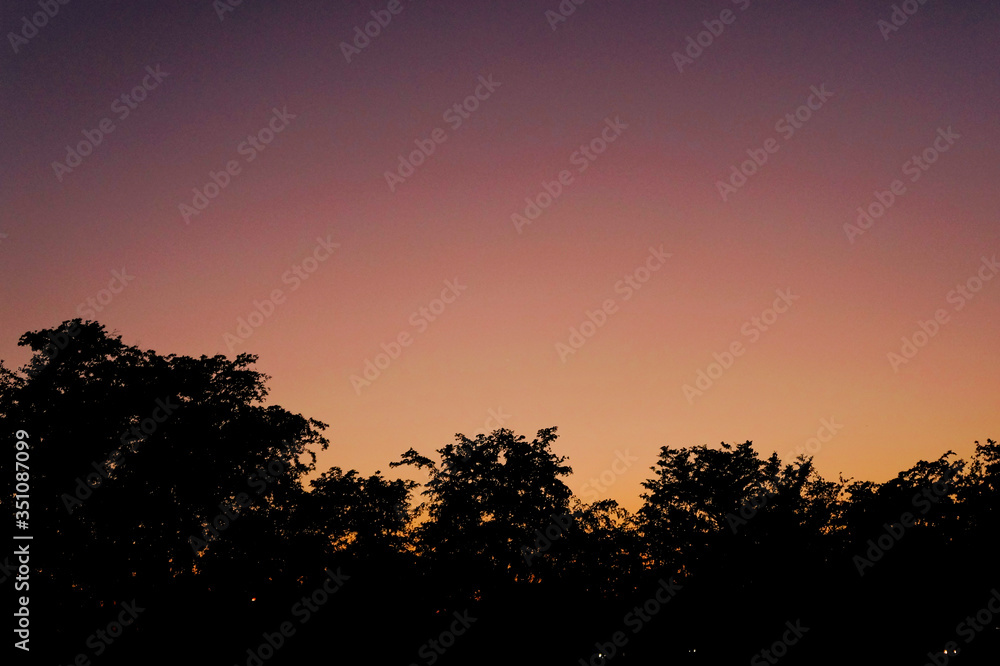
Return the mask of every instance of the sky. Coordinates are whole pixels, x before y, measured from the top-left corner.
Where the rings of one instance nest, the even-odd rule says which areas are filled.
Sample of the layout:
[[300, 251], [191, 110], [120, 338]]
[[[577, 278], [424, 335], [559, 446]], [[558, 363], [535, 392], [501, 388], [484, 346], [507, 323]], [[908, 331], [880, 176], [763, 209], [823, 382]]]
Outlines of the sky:
[[99, 321], [129, 344], [184, 356], [256, 354], [271, 389], [269, 402], [330, 424], [319, 465], [399, 476], [387, 466], [410, 446], [427, 455], [455, 439], [503, 426], [531, 438], [539, 428], [558, 426], [555, 452], [570, 459], [569, 487], [586, 500], [612, 498], [634, 510], [660, 448], [753, 441], [761, 455], [811, 453], [821, 475], [879, 481], [951, 449], [969, 458], [976, 439], [997, 438], [1000, 300], [1000, 168], [999, 5], [979, 2], [826, 2], [783, 4], [749, 0], [681, 3], [530, 0], [518, 3], [422, 2], [305, 3], [71, 3], [60, 5], [14, 0], [0, 8], [0, 173], [1, 359], [16, 368], [29, 359], [19, 335], [77, 317]]

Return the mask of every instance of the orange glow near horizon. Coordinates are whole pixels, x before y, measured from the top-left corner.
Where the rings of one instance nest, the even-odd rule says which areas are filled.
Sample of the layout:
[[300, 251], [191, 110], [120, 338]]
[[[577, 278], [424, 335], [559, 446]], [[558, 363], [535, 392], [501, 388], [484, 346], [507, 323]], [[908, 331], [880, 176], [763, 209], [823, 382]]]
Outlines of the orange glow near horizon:
[[[998, 438], [1000, 279], [983, 279], [1000, 251], [1000, 200], [995, 196], [1000, 142], [996, 13], [970, 28], [967, 8], [930, 5], [888, 41], [873, 26], [880, 15], [855, 3], [826, 8], [752, 6], [682, 74], [671, 57], [716, 9], [659, 7], [654, 11], [587, 4], [554, 32], [535, 8], [456, 9], [457, 18], [416, 2], [349, 64], [337, 45], [365, 15], [364, 8], [311, 10], [304, 3], [297, 13], [245, 6], [220, 28], [212, 14], [182, 31], [148, 20], [162, 36], [143, 45], [143, 29], [109, 42], [102, 57], [76, 55], [70, 32], [53, 23], [15, 62], [21, 73], [8, 92], [9, 118], [27, 118], [5, 142], [2, 258], [6, 279], [0, 355], [11, 368], [28, 360], [17, 337], [87, 313], [132, 345], [191, 356], [252, 352], [269, 380], [270, 402], [329, 424], [330, 449], [318, 455], [318, 473], [335, 466], [426, 480], [387, 466], [411, 446], [426, 456], [455, 438], [504, 426], [531, 439], [539, 428], [558, 426], [554, 451], [570, 459], [569, 487], [586, 501], [611, 497], [633, 511], [660, 448], [753, 441], [759, 453], [789, 460], [825, 427], [814, 461], [822, 476], [886, 481], [921, 459], [935, 459], [950, 449], [968, 460], [977, 439]], [[170, 76], [72, 172], [57, 180], [50, 165], [109, 112], [110, 102], [158, 62]], [[438, 127], [448, 136], [393, 192], [384, 175]], [[179, 209], [233, 159], [242, 168], [187, 225]], [[779, 147], [723, 202], [717, 185], [771, 137]], [[844, 229], [898, 178], [907, 189], [859, 236]], [[775, 126], [823, 84], [833, 94], [787, 139]], [[296, 116], [249, 162], [240, 143], [267, 125], [275, 107]], [[455, 129], [444, 117], [490, 74], [501, 84]], [[564, 171], [573, 174], [548, 207], [519, 230], [511, 220]], [[949, 128], [958, 135], [914, 181], [904, 167]], [[701, 395], [684, 394], [688, 386], [739, 341], [742, 351]], [[579, 150], [618, 117], [627, 127], [591, 161], [580, 162]], [[227, 337], [276, 289], [283, 294], [245, 341]], [[408, 341], [367, 386], [351, 382], [403, 335]], [[99, 311], [88, 305], [122, 268], [134, 278]], [[797, 296], [764, 330], [752, 322], [775, 304], [777, 289]], [[933, 333], [907, 362], [892, 366], [905, 337], [920, 340], [921, 324]], [[595, 318], [593, 335], [561, 358], [558, 345]], [[650, 271], [646, 259], [659, 247], [672, 256]], [[953, 291], [978, 279], [982, 288], [966, 298]], [[104, 43], [96, 18], [85, 39]], [[956, 57], [956, 39], [964, 40], [969, 54]], [[444, 41], [459, 18], [467, 28]]]

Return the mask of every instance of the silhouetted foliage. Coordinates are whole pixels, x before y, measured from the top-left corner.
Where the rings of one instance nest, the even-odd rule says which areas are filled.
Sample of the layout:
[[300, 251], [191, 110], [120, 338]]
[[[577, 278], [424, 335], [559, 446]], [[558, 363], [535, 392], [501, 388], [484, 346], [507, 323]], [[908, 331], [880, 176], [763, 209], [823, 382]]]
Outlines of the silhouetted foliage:
[[[252, 369], [256, 356], [165, 356], [126, 345], [98, 323], [76, 320], [20, 337], [34, 355], [18, 373], [0, 363], [0, 425], [5, 433], [27, 430], [31, 447], [31, 507], [35, 635], [52, 637], [31, 647], [49, 663], [70, 663], [94, 631], [106, 625], [133, 598], [147, 611], [99, 661], [122, 664], [152, 654], [199, 664], [256, 664], [246, 653], [288, 620], [298, 629], [267, 663], [301, 663], [319, 658], [378, 663], [588, 663], [619, 630], [627, 640], [610, 663], [734, 663], [755, 658], [798, 619], [810, 629], [780, 663], [923, 663], [949, 641], [960, 642], [963, 664], [997, 663], [997, 616], [966, 645], [955, 626], [984, 607], [1000, 581], [995, 548], [1000, 519], [1000, 447], [994, 439], [979, 444], [968, 463], [948, 451], [935, 461], [921, 461], [885, 483], [821, 478], [808, 456], [784, 463], [774, 453], [763, 459], [751, 443], [660, 449], [635, 515], [608, 499], [584, 504], [565, 485], [573, 470], [555, 450], [556, 427], [539, 430], [532, 441], [505, 428], [444, 444], [431, 460], [411, 448], [389, 466], [429, 475], [425, 484], [333, 467], [318, 474], [315, 455], [328, 448], [325, 424], [265, 403], [267, 377]], [[341, 587], [307, 616], [303, 603], [341, 571]], [[444, 650], [430, 646], [464, 614], [476, 620]], [[650, 601], [672, 576], [681, 584], [669, 603], [650, 614]], [[206, 638], [192, 658], [191, 634]], [[423, 501], [410, 506], [418, 487]]]

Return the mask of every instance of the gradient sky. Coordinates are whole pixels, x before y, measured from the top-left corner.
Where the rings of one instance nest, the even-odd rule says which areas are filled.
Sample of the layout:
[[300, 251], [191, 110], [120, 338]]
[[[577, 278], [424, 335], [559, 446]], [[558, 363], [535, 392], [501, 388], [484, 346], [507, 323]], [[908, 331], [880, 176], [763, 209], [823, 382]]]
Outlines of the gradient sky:
[[[0, 357], [16, 368], [28, 358], [18, 336], [80, 315], [123, 266], [134, 279], [95, 316], [128, 343], [180, 355], [258, 353], [276, 404], [328, 423], [331, 447], [318, 462], [373, 474], [412, 446], [426, 455], [454, 439], [496, 427], [491, 410], [518, 434], [558, 425], [557, 453], [569, 456], [577, 494], [627, 450], [637, 461], [600, 493], [634, 509], [659, 448], [746, 441], [785, 458], [819, 431], [822, 418], [843, 426], [814, 452], [820, 473], [880, 481], [951, 448], [967, 458], [975, 440], [998, 436], [1000, 280], [986, 281], [970, 301], [949, 294], [1000, 252], [999, 14], [996, 2], [927, 2], [893, 32], [879, 28], [893, 13], [891, 2], [586, 2], [553, 29], [545, 14], [560, 3], [401, 2], [402, 11], [348, 63], [340, 45], [388, 4], [245, 1], [221, 20], [209, 0], [178, 8], [152, 2], [69, 3], [14, 52], [9, 36], [39, 4], [14, 0], [1, 9], [0, 258], [4, 280]], [[448, 138], [392, 192], [384, 175], [439, 127]], [[188, 225], [178, 209], [233, 159], [241, 170]], [[286, 298], [249, 338], [229, 348], [224, 336], [277, 288]], [[778, 150], [724, 202], [716, 185], [771, 138]], [[573, 179], [539, 217], [518, 231], [511, 219], [565, 169]], [[863, 234], [851, 237], [844, 227], [898, 178], [906, 189]], [[894, 368], [887, 357], [941, 308], [948, 319], [911, 360]], [[58, 177], [53, 167], [105, 117], [116, 126], [75, 169]], [[356, 391], [350, 379], [403, 332], [412, 340], [371, 385]], [[616, 309], [565, 363], [556, 347], [609, 298]], [[703, 394], [688, 400], [682, 390], [736, 341], [745, 350]], [[732, 22], [680, 72], [673, 57], [728, 8]], [[167, 75], [124, 119], [112, 104], [158, 65]], [[295, 116], [251, 162], [240, 143], [267, 126], [276, 108]], [[501, 84], [455, 129], [444, 112], [476, 91], [481, 75]], [[581, 174], [578, 149], [599, 136], [609, 117], [628, 126]], [[629, 299], [619, 283], [660, 247], [672, 256]], [[903, 167], [949, 128], [957, 136], [915, 182]], [[297, 289], [287, 275], [315, 250], [319, 237], [340, 245]], [[814, 85], [833, 94], [790, 135], [775, 124], [807, 102]], [[424, 328], [419, 314], [454, 280], [467, 288]], [[780, 289], [799, 297], [767, 330], [750, 335]]]

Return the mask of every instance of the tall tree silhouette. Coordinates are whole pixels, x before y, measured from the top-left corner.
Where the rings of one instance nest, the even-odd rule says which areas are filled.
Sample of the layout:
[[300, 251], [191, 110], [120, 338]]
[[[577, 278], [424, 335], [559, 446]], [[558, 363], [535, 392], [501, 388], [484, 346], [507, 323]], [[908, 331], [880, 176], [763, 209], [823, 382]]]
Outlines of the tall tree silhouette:
[[560, 478], [572, 472], [565, 459], [551, 452], [551, 444], [556, 438], [556, 427], [539, 430], [535, 439], [529, 441], [507, 429], [498, 429], [489, 434], [479, 434], [474, 440], [457, 433], [455, 442], [438, 449], [440, 465], [410, 449], [389, 466], [409, 465], [429, 471], [430, 477], [422, 494], [429, 498], [417, 508], [429, 518], [416, 528], [415, 533], [426, 555], [431, 555], [444, 566], [462, 568], [474, 586], [495, 578], [526, 576], [528, 567], [522, 549], [533, 546], [536, 530], [543, 530], [553, 522], [554, 517], [568, 514], [571, 491]]
[[[53, 614], [85, 611], [100, 618], [100, 609], [141, 595], [147, 604], [158, 599], [157, 615], [166, 612], [179, 591], [192, 598], [212, 590], [217, 609], [248, 600], [268, 579], [280, 577], [287, 569], [286, 555], [295, 551], [299, 536], [283, 530], [301, 495], [300, 478], [314, 468], [315, 454], [309, 447], [327, 448], [322, 423], [261, 403], [266, 395], [265, 376], [249, 368], [256, 358], [244, 353], [231, 361], [223, 357], [160, 356], [125, 344], [97, 323], [73, 320], [53, 329], [25, 333], [18, 343], [34, 351], [24, 379], [3, 374], [0, 425], [31, 433], [33, 522], [47, 532], [35, 541], [49, 563], [42, 574], [49, 590], [62, 590], [65, 607], [50, 609]], [[52, 338], [66, 343], [57, 355], [42, 353]], [[150, 631], [151, 622], [137, 624], [136, 632]], [[215, 619], [216, 624], [229, 622], [232, 612]], [[190, 599], [182, 604], [189, 619], [192, 612]]]
[[[661, 449], [634, 516], [609, 499], [587, 504], [574, 497], [564, 481], [571, 473], [566, 457], [555, 454], [556, 427], [541, 429], [531, 441], [505, 428], [471, 438], [459, 434], [432, 459], [411, 448], [390, 465], [428, 474], [419, 507], [408, 509], [417, 482], [333, 467], [316, 476], [316, 452], [327, 449], [326, 424], [265, 403], [267, 377], [253, 369], [256, 356], [166, 356], [125, 344], [99, 324], [78, 319], [21, 336], [20, 343], [34, 353], [25, 367], [13, 372], [0, 360], [0, 430], [27, 432], [30, 443], [32, 550], [46, 566], [32, 575], [33, 619], [50, 638], [32, 651], [50, 663], [71, 663], [91, 632], [106, 625], [132, 598], [147, 611], [100, 663], [130, 663], [154, 650], [166, 660], [257, 664], [246, 654], [342, 566], [348, 583], [267, 665], [302, 662], [334, 650], [340, 659], [399, 663], [430, 662], [426, 648], [463, 612], [478, 620], [435, 664], [491, 660], [512, 639], [537, 646], [523, 662], [573, 664], [607, 650], [614, 630], [626, 630], [668, 577], [683, 578], [683, 588], [664, 610], [649, 617], [616, 653], [615, 663], [737, 663], [770, 646], [797, 618], [812, 629], [780, 663], [843, 663], [844, 638], [863, 642], [870, 662], [915, 663], [956, 640], [956, 622], [977, 613], [1000, 583], [994, 543], [1000, 524], [1000, 445], [985, 439], [967, 464], [948, 451], [936, 460], [920, 461], [888, 481], [823, 480], [805, 455], [790, 462], [760, 455], [751, 443]], [[1000, 632], [995, 618], [961, 652], [964, 664], [996, 663]], [[176, 639], [195, 630], [211, 638], [192, 659], [188, 643]]]

